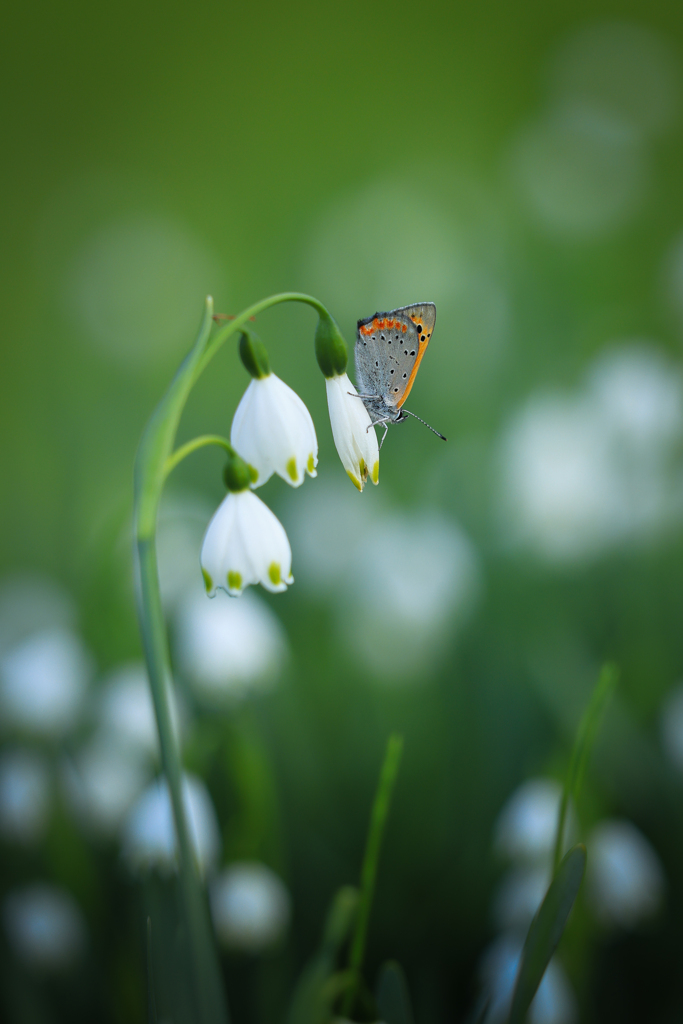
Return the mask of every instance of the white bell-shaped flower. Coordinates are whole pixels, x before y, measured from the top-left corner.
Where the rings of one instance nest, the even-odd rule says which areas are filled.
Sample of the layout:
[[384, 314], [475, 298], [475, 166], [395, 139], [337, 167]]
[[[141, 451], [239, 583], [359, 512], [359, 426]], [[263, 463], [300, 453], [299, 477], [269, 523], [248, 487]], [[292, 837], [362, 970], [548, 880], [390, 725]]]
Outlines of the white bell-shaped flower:
[[345, 470], [360, 492], [369, 477], [377, 485], [379, 478], [379, 451], [377, 439], [368, 411], [346, 373], [326, 377], [327, 399], [334, 442]]
[[275, 473], [292, 486], [297, 487], [303, 483], [306, 472], [314, 478], [318, 459], [318, 444], [314, 425], [308, 409], [296, 393], [275, 374], [271, 374], [252, 380], [241, 400], [233, 418], [230, 441], [233, 447], [258, 474], [253, 486], [262, 485]]
[[201, 565], [207, 593], [213, 597], [217, 588], [224, 588], [231, 596], [239, 596], [246, 585], [259, 583], [272, 592], [282, 592], [293, 579], [291, 572], [291, 548], [284, 528], [277, 518], [259, 498], [248, 489], [248, 471], [240, 457], [233, 457], [226, 472], [226, 482], [230, 490], [210, 522], [204, 538], [201, 554]]

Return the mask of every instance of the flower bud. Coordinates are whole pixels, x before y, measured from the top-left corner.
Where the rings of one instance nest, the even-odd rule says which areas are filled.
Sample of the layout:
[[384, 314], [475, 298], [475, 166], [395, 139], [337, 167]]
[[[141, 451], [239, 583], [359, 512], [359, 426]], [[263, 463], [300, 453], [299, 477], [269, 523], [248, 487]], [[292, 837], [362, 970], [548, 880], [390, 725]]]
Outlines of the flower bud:
[[248, 464], [232, 449], [228, 454], [228, 460], [224, 468], [223, 477], [226, 488], [231, 492], [236, 493], [248, 489], [251, 485], [253, 479], [253, 475]]
[[239, 352], [242, 363], [253, 378], [260, 379], [267, 377], [271, 373], [268, 355], [265, 347], [258, 337], [249, 333], [243, 332], [240, 337]]
[[321, 315], [317, 327], [315, 337], [315, 352], [321, 370], [326, 378], [331, 378], [345, 373], [348, 360], [348, 355], [346, 345], [337, 325], [330, 316]]

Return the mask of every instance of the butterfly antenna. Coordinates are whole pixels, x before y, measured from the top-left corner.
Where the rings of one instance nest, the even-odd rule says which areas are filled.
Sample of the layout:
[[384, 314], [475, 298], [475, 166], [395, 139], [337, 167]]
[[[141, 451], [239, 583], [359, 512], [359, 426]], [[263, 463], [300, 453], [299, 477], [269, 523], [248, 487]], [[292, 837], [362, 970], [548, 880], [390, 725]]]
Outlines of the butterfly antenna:
[[406, 409], [402, 409], [402, 412], [413, 417], [417, 419], [439, 437], [445, 441], [448, 439], [424, 420], [415, 414]]

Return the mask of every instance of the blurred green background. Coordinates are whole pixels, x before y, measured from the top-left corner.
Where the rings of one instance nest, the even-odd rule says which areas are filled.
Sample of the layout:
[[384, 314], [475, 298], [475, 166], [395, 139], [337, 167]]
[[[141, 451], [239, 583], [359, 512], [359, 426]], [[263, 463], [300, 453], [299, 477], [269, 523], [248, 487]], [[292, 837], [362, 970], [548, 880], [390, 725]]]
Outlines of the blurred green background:
[[[175, 472], [161, 518], [161, 555], [188, 768], [205, 782], [221, 829], [212, 872], [242, 861], [265, 863], [286, 885], [290, 922], [257, 951], [228, 938], [223, 960], [233, 1018], [247, 1023], [282, 1020], [295, 980], [319, 942], [326, 909], [339, 885], [357, 882], [374, 786], [390, 731], [405, 735], [405, 753], [383, 851], [367, 957], [368, 984], [388, 956], [403, 963], [419, 1022], [467, 1020], [507, 938], [513, 950], [525, 930], [524, 879], [544, 869], [553, 781], [563, 777], [575, 728], [605, 658], [622, 670], [577, 813], [575, 835], [608, 852], [584, 893], [559, 952], [560, 983], [534, 1011], [534, 1022], [680, 1020], [683, 892], [683, 595], [683, 375], [683, 15], [671, 2], [344, 4], [17, 4], [3, 19], [3, 236], [2, 507], [0, 511], [0, 830], [3, 1014], [11, 1022], [146, 1019], [145, 918], [162, 921], [155, 957], [160, 1020], [187, 1020], [169, 873], [132, 869], [124, 836], [129, 809], [156, 769], [153, 752], [121, 796], [104, 770], [84, 797], [80, 787], [107, 721], [103, 702], [117, 671], [142, 657], [133, 608], [130, 526], [133, 457], [141, 430], [196, 333], [206, 293], [228, 315], [272, 292], [301, 289], [326, 303], [352, 347], [357, 319], [415, 301], [437, 302], [437, 328], [408, 405], [450, 438], [446, 446], [415, 422], [390, 431], [381, 455], [381, 484], [357, 496], [334, 452], [308, 307], [278, 307], [255, 324], [277, 372], [301, 395], [314, 417], [320, 445], [319, 477], [293, 492], [275, 478], [260, 493], [289, 530], [296, 584], [285, 596], [255, 595], [256, 624], [227, 625], [233, 603], [219, 593], [205, 644], [190, 608], [202, 531], [223, 493], [219, 453], [205, 449]], [[227, 431], [248, 377], [228, 345], [193, 392], [178, 438]], [[12, 908], [38, 882], [69, 896], [74, 955], [35, 954]], [[58, 639], [38, 659], [50, 693], [61, 657], [69, 696], [25, 711], [21, 671], [47, 634]], [[517, 821], [508, 799], [530, 778], [541, 787]], [[21, 816], [40, 791], [45, 811], [27, 828]], [[247, 651], [254, 644], [272, 655], [253, 669]], [[209, 650], [213, 628], [234, 638]]]

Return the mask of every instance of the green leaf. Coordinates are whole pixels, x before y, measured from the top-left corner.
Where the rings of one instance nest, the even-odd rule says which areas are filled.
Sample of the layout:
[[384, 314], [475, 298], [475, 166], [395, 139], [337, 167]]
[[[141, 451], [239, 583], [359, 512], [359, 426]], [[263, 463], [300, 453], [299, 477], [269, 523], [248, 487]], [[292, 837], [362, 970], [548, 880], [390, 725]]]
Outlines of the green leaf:
[[377, 982], [375, 997], [380, 1017], [384, 1024], [413, 1024], [414, 1019], [407, 986], [402, 969], [396, 961], [387, 961], [382, 965]]
[[530, 1005], [561, 937], [584, 876], [586, 860], [586, 849], [581, 843], [570, 850], [561, 863], [542, 903], [530, 927], [522, 953], [509, 1017], [508, 1024], [523, 1024]]
[[565, 836], [566, 822], [570, 799], [577, 804], [589, 756], [591, 752], [603, 714], [617, 684], [619, 673], [615, 665], [607, 662], [602, 669], [589, 703], [578, 727], [561, 802], [555, 846], [554, 859], [554, 869], [556, 870], [561, 858]]
[[344, 887], [336, 894], [326, 919], [323, 938], [318, 951], [304, 970], [295, 990], [287, 1017], [287, 1024], [327, 1024], [331, 1015], [332, 1004], [349, 985], [353, 977], [348, 971], [341, 975], [335, 974], [336, 961], [342, 946], [349, 936], [357, 914], [359, 898], [358, 891], [351, 887]]

